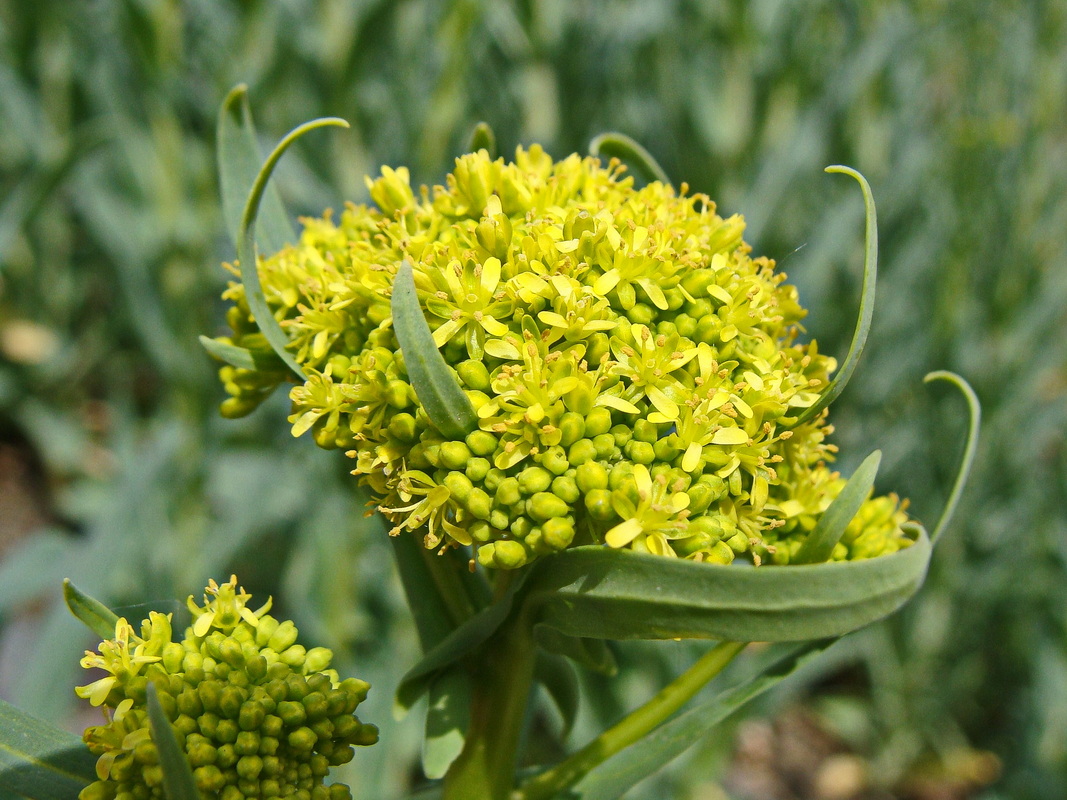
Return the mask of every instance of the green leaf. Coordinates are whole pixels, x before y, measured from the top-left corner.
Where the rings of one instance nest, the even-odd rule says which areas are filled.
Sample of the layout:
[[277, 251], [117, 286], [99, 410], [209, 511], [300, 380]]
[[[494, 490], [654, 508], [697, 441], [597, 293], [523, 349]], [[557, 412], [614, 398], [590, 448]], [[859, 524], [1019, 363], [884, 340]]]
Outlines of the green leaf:
[[24, 712], [0, 699], [0, 792], [6, 791], [34, 800], [72, 800], [83, 787], [97, 779], [95, 771], [96, 760], [79, 737], [59, 729]]
[[422, 757], [423, 771], [428, 778], [434, 779], [443, 777], [452, 763], [462, 750], [470, 723], [470, 707], [472, 690], [470, 674], [460, 669], [450, 669], [435, 680], [430, 688]]
[[599, 157], [614, 157], [630, 164], [649, 182], [658, 181], [666, 185], [671, 183], [666, 173], [646, 149], [632, 138], [620, 133], [610, 132], [599, 135], [592, 140], [589, 147], [590, 156]]
[[423, 651], [427, 652], [448, 635], [454, 628], [422, 552], [424, 548], [414, 535], [401, 535], [389, 537], [401, 582], [408, 605], [412, 613]]
[[535, 625], [534, 632], [537, 643], [547, 652], [565, 656], [594, 672], [610, 677], [615, 675], [618, 670], [616, 659], [604, 640], [566, 636], [554, 629], [544, 626]]
[[199, 342], [209, 354], [222, 361], [238, 368], [250, 370], [256, 370], [256, 365], [250, 350], [201, 335], [199, 335]]
[[930, 541], [922, 527], [910, 522], [906, 527], [915, 538], [914, 544], [896, 553], [867, 560], [802, 565], [754, 567], [700, 563], [593, 546], [580, 547], [543, 558], [535, 564], [523, 592], [525, 611], [538, 623], [570, 636], [610, 639], [704, 638], [740, 641], [795, 641], [841, 635], [888, 615], [912, 596], [923, 582], [931, 553]]
[[561, 739], [566, 738], [571, 731], [579, 709], [579, 688], [576, 670], [568, 660], [556, 654], [540, 651], [537, 655], [534, 674], [536, 682], [542, 685], [556, 707], [561, 717], [562, 723]]
[[495, 134], [490, 126], [486, 122], [482, 121], [477, 124], [472, 132], [469, 142], [469, 152], [476, 152], [484, 148], [488, 153], [490, 159], [493, 160], [497, 158], [497, 144]]
[[[247, 86], [241, 83], [229, 92], [220, 109], [217, 126], [217, 160], [224, 219], [227, 232], [236, 246], [246, 200], [259, 172], [262, 161], [249, 103]], [[297, 236], [276, 190], [271, 186], [264, 197], [261, 214], [263, 222], [257, 236], [258, 245], [268, 253], [273, 254], [289, 243], [295, 243]]]
[[849, 524], [871, 492], [880, 462], [881, 452], [876, 450], [868, 456], [848, 481], [846, 485], [821, 516], [816, 526], [804, 541], [791, 563], [796, 564], [820, 563], [827, 561]]
[[969, 421], [966, 443], [954, 484], [942, 513], [930, 537], [932, 542], [936, 542], [950, 522], [970, 474], [976, 453], [981, 421], [981, 405], [974, 391], [967, 381], [957, 374], [946, 371], [935, 371], [926, 375], [924, 379], [926, 383], [938, 380], [948, 381], [957, 387], [964, 396], [968, 407]]
[[639, 741], [617, 753], [588, 772], [565, 796], [569, 800], [614, 800], [621, 797], [639, 781], [654, 773], [698, 741], [737, 709], [793, 674], [827, 649], [836, 640], [824, 640], [791, 646], [787, 654], [745, 682], [683, 713], [661, 726]]
[[451, 439], [461, 439], [477, 427], [477, 416], [470, 402], [435, 344], [418, 299], [411, 264], [405, 260], [399, 269], [395, 279], [391, 304], [394, 330], [402, 351], [406, 368], [416, 394], [431, 423], [445, 436]]
[[825, 171], [829, 173], [841, 173], [853, 177], [860, 185], [864, 198], [866, 222], [865, 227], [865, 249], [862, 287], [858, 321], [848, 352], [837, 374], [817, 401], [798, 416], [795, 426], [809, 420], [836, 400], [845, 388], [855, 370], [863, 351], [872, 322], [875, 300], [878, 257], [878, 237], [876, 208], [872, 192], [866, 179], [857, 171], [847, 166], [828, 166]]
[[262, 333], [277, 355], [303, 380], [306, 376], [293, 356], [287, 349], [289, 339], [271, 312], [261, 287], [258, 271], [258, 258], [255, 241], [256, 224], [260, 206], [270, 178], [276, 165], [289, 146], [306, 133], [324, 126], [350, 127], [346, 121], [336, 118], [323, 118], [308, 122], [296, 128], [281, 140], [260, 168], [248, 196], [240, 222], [237, 246], [240, 274], [251, 315]]
[[469, 654], [486, 641], [496, 632], [512, 612], [516, 594], [521, 588], [528, 573], [524, 571], [501, 599], [474, 615], [456, 628], [425, 654], [423, 658], [404, 675], [397, 688], [394, 705], [395, 714], [402, 715], [427, 691], [436, 677], [458, 660]]
[[163, 775], [164, 788], [167, 800], [200, 800], [200, 795], [195, 782], [190, 764], [175, 735], [174, 730], [159, 701], [155, 684], [149, 680], [146, 689], [146, 702], [152, 739], [156, 746]]
[[78, 589], [69, 579], [64, 579], [63, 586], [64, 598], [68, 608], [75, 617], [104, 640], [114, 639], [116, 632], [116, 627], [119, 617], [106, 606]]

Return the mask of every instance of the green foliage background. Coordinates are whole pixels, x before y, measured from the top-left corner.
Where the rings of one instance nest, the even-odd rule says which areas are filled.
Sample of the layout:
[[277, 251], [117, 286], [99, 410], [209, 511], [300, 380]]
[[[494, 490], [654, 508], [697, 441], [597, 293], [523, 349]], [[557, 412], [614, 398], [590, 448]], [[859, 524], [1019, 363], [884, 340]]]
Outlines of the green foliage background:
[[[478, 119], [491, 123], [506, 154], [517, 143], [541, 142], [557, 157], [584, 148], [599, 131], [621, 130], [645, 144], [672, 176], [745, 217], [755, 251], [779, 259], [811, 311], [809, 331], [829, 353], [844, 354], [858, 297], [862, 209], [852, 185], [821, 173], [825, 164], [848, 163], [868, 176], [880, 206], [882, 270], [875, 324], [861, 369], [833, 412], [846, 473], [875, 446], [886, 452], [878, 487], [912, 497], [915, 515], [931, 523], [941, 507], [962, 441], [963, 414], [955, 397], [920, 386], [929, 369], [955, 369], [973, 382], [987, 413], [975, 477], [921, 595], [892, 620], [850, 637], [808, 682], [846, 673], [851, 690], [832, 684], [811, 701], [843, 714], [880, 784], [890, 787], [967, 747], [991, 750], [1003, 761], [1003, 776], [983, 797], [1041, 798], [1067, 795], [1067, 463], [1064, 447], [1067, 380], [1067, 5], [1051, 0], [730, 2], [334, 0], [0, 0], [0, 422], [21, 431], [43, 456], [59, 515], [80, 527], [80, 535], [53, 524], [9, 547], [0, 566], [0, 624], [8, 635], [31, 614], [38, 634], [0, 678], [4, 697], [49, 719], [70, 714], [82, 638], [56, 601], [63, 576], [113, 606], [182, 597], [234, 569], [255, 592], [273, 593], [310, 640], [336, 648], [344, 667], [375, 684], [366, 717], [383, 725], [383, 744], [359, 754], [347, 777], [359, 797], [395, 797], [410, 784], [420, 733], [418, 722], [393, 723], [388, 706], [400, 664], [413, 663], [417, 650], [379, 522], [364, 517], [345, 464], [288, 435], [282, 396], [241, 422], [217, 417], [221, 390], [195, 336], [220, 330], [223, 261], [235, 256], [221, 223], [213, 153], [215, 113], [230, 86], [247, 82], [265, 147], [301, 121], [326, 114], [347, 118], [353, 130], [312, 133], [281, 166], [278, 181], [289, 207], [308, 214], [367, 196], [362, 177], [384, 164], [409, 164], [417, 181], [439, 181]], [[575, 740], [635, 701], [690, 657], [690, 647], [632, 646], [619, 651], [625, 668], [613, 691], [593, 691]], [[687, 798], [722, 759], [723, 747], [709, 746], [646, 792]]]

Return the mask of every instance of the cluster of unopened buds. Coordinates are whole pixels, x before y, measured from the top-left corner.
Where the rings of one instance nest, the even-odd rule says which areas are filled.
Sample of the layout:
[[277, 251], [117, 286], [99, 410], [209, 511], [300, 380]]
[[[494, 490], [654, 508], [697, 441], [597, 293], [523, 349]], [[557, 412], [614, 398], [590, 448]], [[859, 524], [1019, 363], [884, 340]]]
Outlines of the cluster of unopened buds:
[[353, 678], [342, 680], [329, 666], [333, 653], [322, 647], [307, 649], [298, 643], [295, 624], [269, 616], [270, 602], [254, 612], [245, 605], [250, 598], [232, 577], [226, 584], [209, 583], [202, 606], [187, 600], [194, 620], [179, 643], [172, 641], [171, 616], [152, 612], [137, 632], [123, 617], [117, 621], [114, 639], [102, 642], [97, 652], [87, 652], [81, 666], [105, 671], [107, 675], [75, 691], [106, 711], [106, 723], [86, 729], [84, 739], [97, 758], [97, 780], [80, 792], [80, 800], [144, 800], [167, 797], [159, 749], [151, 734], [146, 699], [149, 683], [154, 685], [162, 708], [189, 763], [195, 783], [202, 796], [231, 800], [246, 798], [292, 798], [302, 800], [351, 800], [345, 784], [323, 784], [329, 768], [352, 760], [354, 746], [375, 744], [379, 731], [353, 714], [366, 695], [370, 684]]
[[[655, 181], [639, 189], [618, 162], [573, 156], [556, 163], [536, 145], [507, 162], [480, 151], [459, 158], [445, 185], [413, 192], [406, 169], [386, 169], [368, 186], [375, 205], [349, 205], [339, 216], [305, 220], [300, 242], [262, 260], [258, 271], [267, 302], [307, 380], [291, 390], [293, 435], [311, 432], [319, 446], [344, 449], [397, 533], [418, 531], [428, 548], [472, 547], [472, 556], [486, 568], [516, 568], [571, 545], [592, 544], [724, 564], [741, 557], [753, 563], [788, 564], [846, 481], [829, 467], [835, 448], [819, 401], [837, 364], [810, 343], [802, 343], [797, 293], [770, 259], [751, 256], [741, 217], [720, 218], [709, 198]], [[446, 436], [424, 410], [394, 330], [391, 303], [396, 276], [404, 263], [411, 265], [418, 301], [438, 348], [477, 416], [472, 430]], [[272, 352], [253, 318], [242, 282], [227, 290], [232, 336], [222, 341], [254, 353], [256, 368], [222, 367], [228, 416], [246, 415], [292, 373]], [[910, 545], [902, 504], [893, 496], [868, 499], [832, 553], [835, 560], [875, 557]]]

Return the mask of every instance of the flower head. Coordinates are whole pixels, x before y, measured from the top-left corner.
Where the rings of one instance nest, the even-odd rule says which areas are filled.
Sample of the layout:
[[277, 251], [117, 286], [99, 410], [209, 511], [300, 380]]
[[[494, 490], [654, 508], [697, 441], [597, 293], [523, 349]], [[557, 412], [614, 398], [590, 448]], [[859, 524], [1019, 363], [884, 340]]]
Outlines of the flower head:
[[352, 745], [372, 745], [377, 739], [377, 728], [362, 723], [353, 713], [370, 687], [356, 678], [340, 681], [336, 671], [328, 669], [332, 654], [325, 648], [307, 649], [296, 643], [298, 631], [291, 621], [280, 622], [268, 614], [270, 601], [254, 612], [245, 605], [252, 598], [232, 579], [224, 584], [209, 582], [202, 606], [187, 599], [194, 621], [180, 642], [172, 642], [170, 616], [152, 612], [137, 635], [125, 618], [117, 621], [115, 638], [102, 642], [97, 652], [87, 652], [81, 666], [106, 670], [110, 675], [75, 690], [77, 694], [104, 708], [106, 722], [86, 729], [84, 739], [97, 758], [97, 780], [81, 792], [81, 800], [112, 800], [119, 797], [165, 798], [157, 749], [151, 738], [146, 707], [146, 690], [149, 680], [156, 686], [160, 702], [192, 767], [201, 796], [217, 798], [306, 796], [320, 800], [341, 800], [351, 795], [342, 783], [327, 787], [322, 783], [330, 766], [346, 763], [353, 755]]
[[[419, 530], [430, 548], [473, 546], [486, 567], [511, 568], [574, 544], [597, 543], [699, 560], [786, 563], [845, 482], [826, 466], [834, 458], [825, 413], [803, 422], [802, 412], [817, 402], [837, 364], [810, 343], [797, 342], [804, 311], [772, 260], [751, 256], [741, 216], [720, 217], [709, 197], [655, 182], [638, 189], [619, 163], [572, 156], [556, 163], [535, 145], [508, 162], [480, 152], [461, 156], [443, 186], [412, 191], [406, 169], [387, 169], [368, 185], [376, 207], [349, 205], [340, 216], [307, 221], [300, 242], [262, 261], [260, 272], [265, 294], [308, 378], [291, 391], [293, 434], [311, 431], [319, 445], [346, 449], [397, 533]], [[477, 428], [461, 439], [445, 438], [423, 411], [391, 326], [391, 283], [404, 260], [412, 264], [416, 292], [436, 344], [477, 413]], [[907, 546], [902, 507], [893, 497], [869, 500], [833, 557], [871, 557]], [[284, 377], [276, 371], [223, 369], [232, 414], [250, 408]], [[239, 282], [229, 288], [234, 345], [260, 347]]]

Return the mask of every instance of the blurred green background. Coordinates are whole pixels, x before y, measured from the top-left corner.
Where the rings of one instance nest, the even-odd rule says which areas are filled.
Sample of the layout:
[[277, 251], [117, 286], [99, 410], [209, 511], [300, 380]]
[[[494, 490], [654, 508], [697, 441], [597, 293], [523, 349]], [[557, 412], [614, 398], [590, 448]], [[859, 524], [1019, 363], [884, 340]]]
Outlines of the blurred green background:
[[[879, 204], [882, 268], [875, 322], [865, 360], [832, 414], [846, 473], [876, 446], [885, 452], [878, 488], [908, 496], [919, 519], [936, 520], [960, 452], [964, 423], [959, 399], [920, 381], [929, 369], [953, 369], [973, 382], [987, 413], [975, 475], [924, 589], [902, 614], [847, 639], [810, 672], [631, 796], [694, 798], [1046, 798], [1067, 796], [1067, 311], [1067, 5], [1060, 0], [728, 2], [324, 0], [0, 0], [0, 695], [46, 718], [71, 721], [80, 650], [92, 644], [56, 604], [63, 576], [113, 605], [166, 604], [236, 570], [249, 590], [272, 594], [309, 640], [335, 648], [342, 666], [375, 684], [365, 717], [383, 728], [383, 744], [360, 753], [345, 774], [357, 797], [390, 799], [418, 783], [419, 722], [393, 722], [389, 700], [400, 671], [418, 653], [380, 523], [366, 517], [344, 460], [288, 435], [284, 396], [237, 423], [217, 417], [222, 391], [196, 336], [221, 332], [223, 261], [235, 257], [221, 219], [214, 160], [215, 112], [231, 85], [247, 82], [265, 148], [300, 121], [329, 114], [349, 119], [351, 131], [317, 131], [296, 146], [277, 172], [289, 209], [304, 214], [367, 197], [362, 177], [384, 164], [408, 164], [418, 182], [440, 182], [478, 119], [490, 122], [506, 155], [517, 143], [541, 142], [555, 156], [581, 151], [599, 131], [620, 130], [644, 143], [672, 177], [748, 218], [748, 241], [778, 262], [799, 288], [822, 350], [844, 355], [858, 302], [863, 207], [851, 182], [821, 173], [825, 164], [848, 163], [868, 176]], [[592, 681], [574, 743], [652, 691], [691, 658], [693, 644], [619, 647], [623, 672], [609, 689]]]

